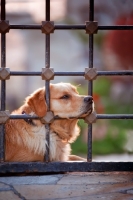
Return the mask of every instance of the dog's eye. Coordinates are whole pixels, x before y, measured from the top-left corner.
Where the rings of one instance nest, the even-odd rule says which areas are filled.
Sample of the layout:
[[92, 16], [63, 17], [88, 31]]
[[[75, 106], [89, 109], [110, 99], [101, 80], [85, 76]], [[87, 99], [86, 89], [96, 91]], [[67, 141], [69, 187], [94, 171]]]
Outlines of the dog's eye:
[[61, 99], [69, 99], [71, 97], [69, 95], [65, 95], [60, 98]]

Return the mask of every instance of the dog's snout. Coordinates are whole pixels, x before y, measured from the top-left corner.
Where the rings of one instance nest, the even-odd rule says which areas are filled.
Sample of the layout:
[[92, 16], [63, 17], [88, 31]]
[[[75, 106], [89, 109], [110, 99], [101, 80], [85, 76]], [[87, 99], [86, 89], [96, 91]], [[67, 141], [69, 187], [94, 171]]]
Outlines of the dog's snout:
[[88, 96], [84, 98], [84, 102], [92, 104], [90, 103], [93, 103], [93, 97], [92, 96]]

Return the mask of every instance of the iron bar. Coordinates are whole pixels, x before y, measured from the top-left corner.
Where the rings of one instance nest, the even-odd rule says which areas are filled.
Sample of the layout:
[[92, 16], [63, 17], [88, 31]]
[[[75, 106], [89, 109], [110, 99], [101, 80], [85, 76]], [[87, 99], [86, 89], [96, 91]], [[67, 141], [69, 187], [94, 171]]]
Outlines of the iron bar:
[[10, 29], [16, 29], [29, 30], [41, 30], [41, 25], [33, 24], [35, 25], [10, 25]]
[[46, 0], [46, 10], [45, 8], [46, 16], [46, 21], [50, 21], [50, 0]]
[[[133, 70], [121, 70], [119, 71], [97, 71], [97, 76], [119, 76], [117, 75], [122, 76], [129, 76], [133, 75]], [[38, 71], [31, 72], [27, 71], [11, 71], [10, 74], [12, 76], [41, 76], [42, 73]], [[86, 74], [83, 72], [54, 72], [54, 75], [57, 76], [83, 76]]]
[[[97, 119], [133, 119], [133, 114], [97, 114]], [[11, 113], [10, 118], [11, 119], [40, 119], [39, 117], [35, 115], [31, 116], [32, 115], [25, 115], [27, 114], [23, 115], [24, 114], [20, 115], [12, 115]], [[55, 115], [54, 120], [62, 119], [62, 120], [66, 118], [61, 118], [56, 116]], [[79, 117], [79, 119], [83, 119], [85, 118]], [[74, 119], [74, 117], [69, 118], [72, 119]]]
[[[88, 146], [87, 144], [88, 148], [87, 157], [87, 161], [90, 162], [92, 161], [92, 125], [91, 123], [88, 127], [88, 144], [87, 142]], [[90, 34], [89, 37], [89, 68], [93, 68], [93, 34]], [[94, 19], [94, 0], [89, 0], [89, 21], [93, 21]], [[88, 81], [88, 94], [92, 96], [93, 96], [93, 81]]]
[[5, 20], [6, 16], [5, 3], [6, 3], [5, 0], [1, 0], [1, 20]]
[[[56, 25], [55, 23], [55, 27], [54, 25], [55, 30], [84, 30], [86, 29], [86, 25], [85, 24], [81, 24], [75, 25], [77, 24], [71, 25]], [[133, 25], [113, 25], [111, 26], [98, 26], [98, 30], [133, 30]], [[15, 29], [30, 30], [41, 30], [41, 25], [36, 24], [30, 25], [30, 24], [28, 25], [10, 25], [10, 29]]]
[[39, 119], [39, 117], [38, 116], [34, 116], [33, 114], [33, 116], [25, 114], [15, 115], [14, 114], [12, 115], [11, 113], [10, 118], [11, 119]]
[[[0, 162], [4, 162], [5, 158], [5, 144], [4, 146], [5, 142], [5, 125], [0, 125]], [[5, 68], [6, 66], [6, 37], [5, 33], [1, 33], [1, 68]], [[6, 94], [6, 82], [7, 81], [3, 80], [1, 82], [1, 110], [3, 111], [5, 110]], [[6, 17], [5, 0], [1, 0], [1, 20], [5, 20], [6, 18]]]
[[133, 171], [133, 162], [50, 162], [46, 163], [40, 162], [8, 162], [10, 163], [6, 162], [0, 165], [0, 174], [10, 174], [25, 173], [23, 174], [32, 173], [44, 173], [42, 174], [49, 173], [54, 173], [73, 172], [101, 172], [110, 171], [108, 172], [115, 171]]
[[[4, 68], [6, 67], [6, 35], [2, 33], [1, 36], [1, 67]], [[1, 110], [3, 110], [4, 112], [5, 108], [5, 103], [6, 99], [5, 94], [6, 84], [5, 80], [2, 80], [1, 83]], [[5, 15], [5, 12], [3, 12], [3, 15]], [[1, 19], [2, 17], [2, 12], [1, 14]], [[3, 9], [4, 11], [4, 8]]]
[[133, 119], [133, 114], [97, 114], [97, 119]]
[[[45, 66], [46, 68], [50, 68], [50, 34], [47, 35], [46, 33], [46, 35], [45, 38], [46, 36], [45, 42], [46, 40], [45, 53]], [[46, 131], [46, 142], [47, 140], [46, 151], [45, 158], [44, 158], [47, 163], [49, 160], [49, 152], [50, 140], [49, 136], [50, 128], [49, 124], [47, 124], [45, 125]], [[47, 111], [50, 111], [50, 81], [47, 81], [46, 79], [45, 84], [45, 91], [46, 89], [45, 95], [47, 107]], [[50, 0], [46, 0], [46, 10], [45, 8], [46, 16], [46, 21], [50, 21]]]
[[33, 72], [25, 71], [10, 71], [10, 75], [13, 76], [41, 76], [42, 72], [37, 71], [35, 72], [31, 71]]
[[98, 30], [133, 30], [133, 25], [113, 25], [111, 26], [98, 26]]
[[122, 76], [127, 76], [131, 75], [129, 76], [133, 75], [133, 70], [120, 70], [118, 71], [97, 71], [98, 74], [96, 75], [101, 76], [119, 76], [117, 75]]

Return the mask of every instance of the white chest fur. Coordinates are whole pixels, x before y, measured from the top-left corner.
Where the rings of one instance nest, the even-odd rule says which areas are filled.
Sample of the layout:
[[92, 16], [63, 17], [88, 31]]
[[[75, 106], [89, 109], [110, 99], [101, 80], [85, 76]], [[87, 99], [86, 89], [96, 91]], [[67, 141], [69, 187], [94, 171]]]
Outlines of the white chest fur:
[[[50, 132], [50, 145], [49, 143], [50, 149], [50, 161], [67, 161], [70, 154], [71, 148], [70, 149], [70, 144], [63, 142], [61, 138], [55, 133], [51, 131]], [[29, 142], [31, 143], [28, 145], [32, 146], [34, 153], [37, 154], [44, 156], [46, 152], [46, 146], [48, 145], [46, 139], [46, 130], [45, 125], [41, 124], [38, 126], [33, 126], [32, 129], [32, 135], [33, 139], [31, 140], [31, 139], [29, 140], [33, 143]]]

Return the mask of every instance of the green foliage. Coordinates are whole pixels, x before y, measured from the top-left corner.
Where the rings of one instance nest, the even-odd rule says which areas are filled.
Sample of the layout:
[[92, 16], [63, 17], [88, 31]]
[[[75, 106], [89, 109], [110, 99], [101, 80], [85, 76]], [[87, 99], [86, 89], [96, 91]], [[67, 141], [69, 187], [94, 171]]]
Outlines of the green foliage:
[[77, 154], [75, 155], [82, 154], [87, 154], [87, 144], [85, 144], [82, 140], [81, 136], [79, 136], [77, 140], [76, 139], [76, 143], [75, 141], [71, 146], [72, 146], [72, 154]]
[[79, 120], [78, 124], [81, 130], [81, 134], [80, 135], [76, 141], [76, 143], [75, 141], [72, 145], [72, 153], [75, 154], [86, 154], [87, 150], [87, 146], [83, 141], [82, 137], [83, 131], [86, 127], [87, 128], [88, 125], [83, 121], [85, 120]]
[[97, 154], [102, 155], [100, 154], [104, 155], [107, 154], [122, 153], [124, 152], [124, 148], [123, 147], [125, 143], [126, 140], [125, 133], [124, 131], [120, 130], [118, 134], [115, 135], [115, 138], [111, 133], [111, 132], [106, 135], [104, 139], [100, 140], [97, 140], [93, 142], [92, 150], [95, 155]]
[[[115, 113], [116, 114], [131, 114], [133, 113], [133, 109], [132, 105], [128, 104], [121, 104], [119, 103], [118, 105], [118, 103], [110, 102], [106, 107], [106, 112], [111, 114]], [[110, 126], [112, 126], [112, 125], [120, 128], [126, 130], [124, 131], [129, 130], [133, 129], [133, 123], [131, 119], [128, 120], [124, 119], [122, 120], [110, 120]], [[114, 105], [112, 104], [114, 103]]]
[[[97, 140], [93, 141], [92, 147], [92, 151], [93, 155], [102, 155], [111, 154], [120, 153], [124, 153], [124, 147], [126, 140], [126, 135], [124, 130], [120, 129], [119, 132], [114, 135], [113, 132], [115, 128], [115, 127], [110, 126], [112, 127], [109, 127], [109, 131], [108, 132], [104, 138], [100, 140]], [[72, 153], [75, 154], [87, 154], [87, 140], [85, 144], [82, 139], [82, 138], [81, 134], [80, 136], [76, 141], [76, 142], [72, 144]]]
[[101, 77], [97, 78], [94, 82], [94, 86], [93, 89], [94, 93], [100, 95], [100, 97], [104, 97], [108, 98], [110, 90], [111, 83], [109, 79], [107, 78], [102, 78]]
[[104, 35], [102, 31], [99, 31], [99, 33], [94, 35], [94, 42], [97, 46], [98, 47], [100, 48], [102, 46], [103, 42]]

